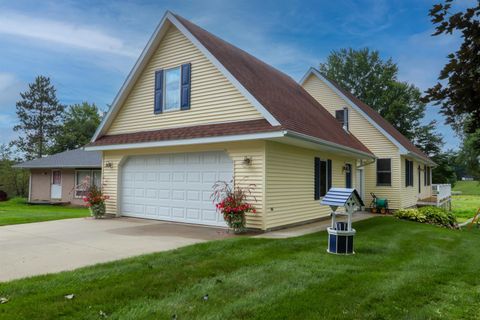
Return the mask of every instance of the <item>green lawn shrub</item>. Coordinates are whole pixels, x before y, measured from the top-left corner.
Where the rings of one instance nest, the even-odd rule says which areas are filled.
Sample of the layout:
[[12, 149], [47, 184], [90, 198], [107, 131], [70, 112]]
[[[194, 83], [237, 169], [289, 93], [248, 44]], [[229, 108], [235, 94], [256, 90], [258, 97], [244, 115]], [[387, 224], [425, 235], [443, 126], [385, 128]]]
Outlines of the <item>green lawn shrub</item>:
[[431, 206], [426, 206], [418, 209], [414, 208], [397, 210], [394, 214], [397, 218], [407, 220], [423, 223], [438, 225], [444, 227], [453, 229], [458, 227], [457, 222], [456, 216], [452, 213], [440, 208]]

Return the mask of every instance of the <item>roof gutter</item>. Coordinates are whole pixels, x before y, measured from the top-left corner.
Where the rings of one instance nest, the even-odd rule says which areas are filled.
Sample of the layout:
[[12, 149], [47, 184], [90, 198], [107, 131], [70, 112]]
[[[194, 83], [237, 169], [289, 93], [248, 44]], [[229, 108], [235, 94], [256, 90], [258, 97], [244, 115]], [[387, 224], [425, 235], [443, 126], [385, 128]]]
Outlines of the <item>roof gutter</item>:
[[437, 167], [438, 165], [433, 161], [429, 159], [428, 160], [412, 152], [409, 152], [401, 154], [407, 156], [417, 159], [416, 160], [422, 161], [421, 162], [429, 164], [432, 167]]
[[360, 156], [360, 158], [371, 159], [376, 159], [375, 155], [365, 152], [349, 147], [321, 139], [317, 138], [304, 134], [293, 131], [287, 130], [285, 136], [294, 138], [322, 145], [331, 148], [339, 150], [353, 155]]
[[93, 146], [86, 146], [83, 148], [87, 151], [96, 151], [119, 150], [162, 147], [200, 144], [217, 143], [239, 141], [252, 140], [265, 139], [280, 138], [285, 135], [285, 131], [274, 131], [272, 132], [245, 134], [200, 138], [154, 141], [148, 142], [130, 143]]

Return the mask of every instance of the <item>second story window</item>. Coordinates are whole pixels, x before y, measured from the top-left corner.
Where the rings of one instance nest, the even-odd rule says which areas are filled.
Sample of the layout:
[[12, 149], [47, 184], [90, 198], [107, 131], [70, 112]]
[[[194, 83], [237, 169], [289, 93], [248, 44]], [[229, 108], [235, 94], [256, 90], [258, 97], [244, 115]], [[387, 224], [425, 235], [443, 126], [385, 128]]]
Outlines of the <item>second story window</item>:
[[180, 67], [165, 70], [164, 75], [164, 111], [176, 110], [180, 110], [180, 90], [181, 84], [180, 86], [181, 71]]
[[338, 121], [339, 121], [344, 129], [349, 130], [349, 121], [348, 108], [345, 107], [344, 109], [338, 110], [335, 111], [335, 116], [337, 120]]
[[160, 69], [155, 71], [154, 92], [154, 114], [161, 114], [165, 112], [177, 110], [190, 110], [191, 90], [191, 64], [187, 63], [177, 67], [168, 69]]

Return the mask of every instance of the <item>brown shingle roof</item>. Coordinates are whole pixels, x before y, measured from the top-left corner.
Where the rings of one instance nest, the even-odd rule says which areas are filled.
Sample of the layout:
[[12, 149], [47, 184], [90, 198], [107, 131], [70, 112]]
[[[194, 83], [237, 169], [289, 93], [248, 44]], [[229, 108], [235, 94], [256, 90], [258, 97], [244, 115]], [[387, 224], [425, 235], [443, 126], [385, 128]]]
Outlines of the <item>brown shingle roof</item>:
[[371, 118], [383, 129], [402, 145], [405, 149], [426, 160], [431, 161], [427, 155], [417, 147], [407, 138], [394, 127], [390, 122], [385, 119], [376, 111], [371, 107], [343, 88], [336, 82], [324, 76], [327, 80], [363, 111]]
[[174, 15], [180, 22], [242, 85], [248, 91], [277, 119], [285, 129], [311, 136], [371, 154], [371, 151], [352, 135], [347, 133], [330, 113], [323, 107], [304, 89], [294, 80], [285, 74], [242, 50], [219, 38], [182, 17]]
[[101, 137], [87, 146], [96, 146], [120, 144], [138, 143], [147, 142], [160, 141], [177, 140], [198, 138], [223, 136], [256, 133], [278, 131], [282, 130], [282, 126], [271, 126], [265, 119], [237, 122], [203, 125], [166, 129], [114, 135], [106, 135]]

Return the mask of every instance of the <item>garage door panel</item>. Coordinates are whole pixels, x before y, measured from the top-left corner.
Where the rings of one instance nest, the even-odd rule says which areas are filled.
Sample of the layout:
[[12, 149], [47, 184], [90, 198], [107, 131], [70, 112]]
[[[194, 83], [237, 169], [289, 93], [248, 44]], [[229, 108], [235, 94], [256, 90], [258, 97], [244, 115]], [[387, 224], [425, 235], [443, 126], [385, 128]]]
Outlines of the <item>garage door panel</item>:
[[204, 153], [169, 154], [142, 156], [135, 156], [128, 159], [122, 168], [121, 186], [122, 190], [121, 206], [122, 214], [130, 216], [164, 220], [221, 226], [225, 226], [223, 219], [216, 210], [210, 198], [213, 184], [219, 180], [231, 181], [233, 174], [233, 162], [225, 152], [206, 152]]
[[185, 219], [185, 208], [172, 207], [172, 217], [174, 218]]

